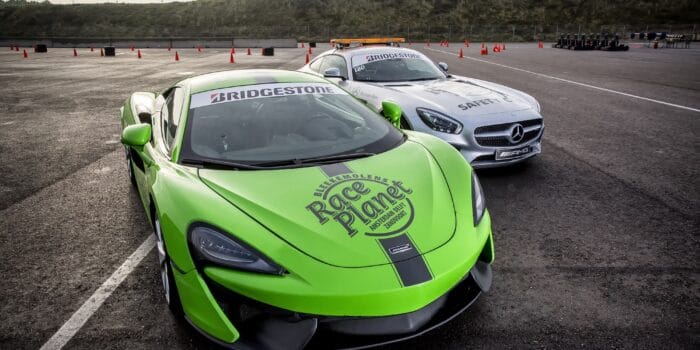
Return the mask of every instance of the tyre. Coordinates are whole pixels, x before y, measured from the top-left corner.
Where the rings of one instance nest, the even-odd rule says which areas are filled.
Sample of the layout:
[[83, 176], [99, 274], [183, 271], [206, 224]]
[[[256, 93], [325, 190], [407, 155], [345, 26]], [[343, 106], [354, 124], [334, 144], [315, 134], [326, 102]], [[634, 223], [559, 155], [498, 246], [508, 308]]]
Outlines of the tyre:
[[160, 225], [159, 219], [156, 213], [156, 217], [154, 221], [154, 233], [156, 237], [156, 247], [164, 297], [170, 310], [176, 317], [182, 317], [184, 313], [177, 289], [169, 257], [167, 252]]
[[115, 47], [107, 46], [109, 47], [104, 47], [104, 52], [105, 56], [114, 56], [116, 55], [116, 51]]
[[129, 150], [126, 146], [125, 148], [126, 158], [126, 162], [127, 172], [131, 183], [134, 188], [137, 188], [137, 184], [135, 176], [133, 169], [133, 163], [131, 160], [131, 158]]
[[273, 47], [269, 47], [267, 48], [263, 48], [262, 53], [263, 56], [274, 56], [274, 49]]

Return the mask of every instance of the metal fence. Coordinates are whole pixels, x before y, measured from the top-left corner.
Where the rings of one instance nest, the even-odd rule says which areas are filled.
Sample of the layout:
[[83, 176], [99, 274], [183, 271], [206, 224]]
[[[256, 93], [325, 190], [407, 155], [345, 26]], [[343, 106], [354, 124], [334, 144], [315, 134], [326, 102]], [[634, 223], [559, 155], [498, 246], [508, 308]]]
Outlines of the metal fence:
[[489, 41], [507, 42], [546, 41], [555, 41], [562, 34], [576, 34], [605, 33], [616, 34], [623, 38], [630, 38], [630, 33], [648, 32], [652, 31], [681, 34], [696, 34], [697, 25], [693, 24], [680, 25], [676, 24], [632, 25], [621, 24], [601, 25], [556, 24], [548, 25], [476, 25], [472, 24], [458, 25], [441, 25], [417, 26], [408, 24], [400, 25], [385, 24], [382, 28], [374, 28], [370, 30], [360, 30], [351, 27], [309, 26], [302, 28], [288, 28], [282, 33], [308, 41], [326, 41], [332, 37], [398, 36], [404, 37], [408, 40], [415, 42], [428, 40], [434, 42], [443, 40], [460, 41], [467, 39], [474, 42]]
[[[183, 33], [174, 28], [162, 31], [141, 32], [137, 35], [126, 33], [117, 33], [111, 37], [126, 40], [142, 40], [150, 38], [169, 39], [198, 39], [221, 40], [285, 38], [303, 41], [328, 42], [331, 38], [391, 36], [405, 37], [408, 41], [417, 42], [449, 40], [455, 42], [467, 39], [473, 42], [503, 42], [554, 41], [562, 34], [579, 34], [602, 33], [616, 34], [625, 39], [629, 39], [631, 33], [648, 32], [662, 32], [678, 34], [695, 34], [697, 29], [696, 24], [659, 24], [629, 25], [623, 24], [601, 25], [557, 24], [541, 25], [524, 25], [456, 24], [419, 26], [411, 24], [384, 23], [364, 28], [344, 25], [246, 26], [220, 26], [203, 33]], [[95, 35], [84, 32], [80, 35], [76, 35], [69, 37], [86, 40], [109, 37], [103, 34]], [[32, 35], [31, 38], [45, 38], [60, 39], [60, 36], [46, 35]], [[9, 40], [15, 38], [20, 39], [28, 37], [10, 34], [3, 37]]]

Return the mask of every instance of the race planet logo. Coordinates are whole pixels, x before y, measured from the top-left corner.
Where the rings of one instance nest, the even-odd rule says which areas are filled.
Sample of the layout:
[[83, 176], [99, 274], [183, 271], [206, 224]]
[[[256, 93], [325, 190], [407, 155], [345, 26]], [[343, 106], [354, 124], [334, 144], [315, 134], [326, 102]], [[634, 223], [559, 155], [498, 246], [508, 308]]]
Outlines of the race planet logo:
[[338, 175], [329, 179], [318, 186], [314, 193], [318, 199], [307, 205], [306, 209], [315, 216], [322, 226], [330, 222], [341, 226], [351, 238], [361, 231], [367, 236], [388, 236], [402, 232], [411, 225], [414, 215], [413, 205], [409, 197], [414, 191], [401, 182], [378, 176], [355, 173]]

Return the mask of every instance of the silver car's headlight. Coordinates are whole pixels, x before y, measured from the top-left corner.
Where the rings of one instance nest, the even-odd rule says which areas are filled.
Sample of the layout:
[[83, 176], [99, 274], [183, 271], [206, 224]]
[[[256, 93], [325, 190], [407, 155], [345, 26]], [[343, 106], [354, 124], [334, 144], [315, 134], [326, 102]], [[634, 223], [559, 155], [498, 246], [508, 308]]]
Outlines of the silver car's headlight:
[[454, 134], [460, 134], [463, 128], [462, 124], [458, 121], [444, 114], [432, 110], [421, 108], [416, 109], [418, 115], [423, 121], [427, 125], [432, 129], [436, 131]]
[[284, 274], [284, 269], [272, 262], [264, 258], [252, 248], [234, 240], [230, 235], [223, 233], [212, 227], [202, 224], [198, 224], [191, 228], [190, 235], [190, 242], [196, 258], [219, 265], [236, 269], [258, 272], [273, 274]]
[[475, 172], [472, 172], [472, 198], [473, 214], [473, 218], [474, 226], [478, 226], [478, 225], [483, 217], [486, 210], [485, 199], [484, 193], [479, 180]]

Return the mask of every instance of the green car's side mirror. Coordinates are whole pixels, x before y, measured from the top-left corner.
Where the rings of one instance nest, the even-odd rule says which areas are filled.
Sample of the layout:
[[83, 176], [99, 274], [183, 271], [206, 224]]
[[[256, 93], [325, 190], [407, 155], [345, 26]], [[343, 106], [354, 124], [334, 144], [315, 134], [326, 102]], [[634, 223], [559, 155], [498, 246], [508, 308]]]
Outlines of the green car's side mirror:
[[121, 137], [121, 142], [125, 145], [133, 147], [142, 147], [151, 140], [152, 128], [150, 124], [142, 123], [140, 124], [130, 125], [123, 130]]
[[401, 129], [400, 128], [400, 123], [402, 114], [402, 110], [400, 106], [396, 103], [392, 101], [387, 100], [382, 102], [382, 112], [384, 117], [397, 128]]

